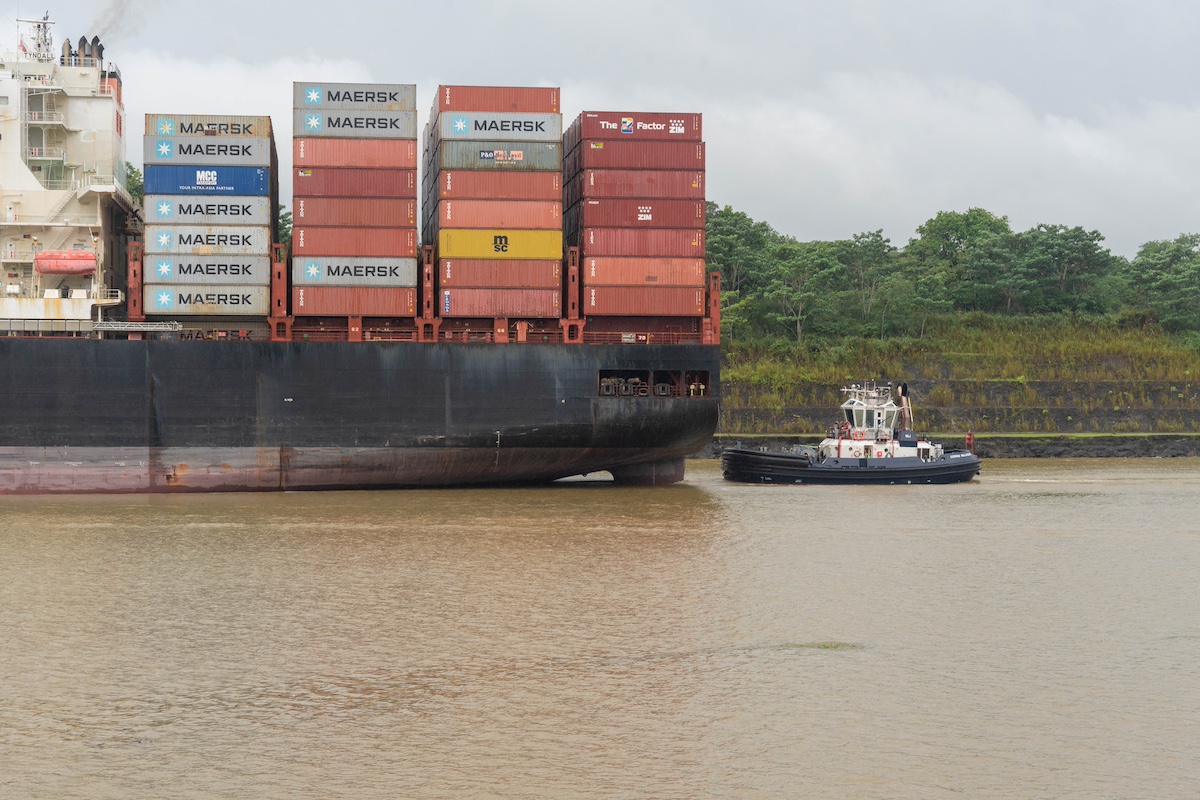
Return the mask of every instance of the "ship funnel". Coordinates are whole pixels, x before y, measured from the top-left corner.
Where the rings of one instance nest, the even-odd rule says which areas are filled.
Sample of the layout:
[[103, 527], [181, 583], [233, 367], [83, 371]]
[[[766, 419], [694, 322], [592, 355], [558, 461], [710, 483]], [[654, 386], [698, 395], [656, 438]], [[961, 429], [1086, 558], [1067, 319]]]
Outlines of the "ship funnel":
[[99, 61], [103, 59], [103, 54], [104, 48], [98, 36], [94, 36], [91, 43], [91, 50], [94, 57]]
[[77, 56], [81, 59], [85, 59], [90, 56], [90, 49], [86, 36], [81, 36], [79, 40]]
[[71, 61], [72, 51], [70, 40], [68, 39], [63, 41], [62, 50], [62, 63], [64, 66], [69, 65]]

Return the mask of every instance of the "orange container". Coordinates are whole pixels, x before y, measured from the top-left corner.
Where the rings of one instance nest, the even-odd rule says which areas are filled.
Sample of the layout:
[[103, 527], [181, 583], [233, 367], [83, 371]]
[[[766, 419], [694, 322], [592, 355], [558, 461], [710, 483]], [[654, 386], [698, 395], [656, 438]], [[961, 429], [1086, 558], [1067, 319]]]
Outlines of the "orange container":
[[415, 227], [416, 201], [411, 199], [343, 198], [312, 198], [296, 197], [294, 201], [293, 224], [300, 227], [325, 226], [384, 227]]
[[293, 166], [298, 167], [337, 167], [415, 169], [417, 165], [417, 148], [415, 139], [355, 139], [298, 137], [293, 139]]
[[706, 261], [700, 258], [646, 258], [590, 257], [582, 259], [581, 280], [585, 287], [598, 286], [647, 286], [706, 287]]
[[560, 113], [560, 88], [531, 87], [443, 86], [439, 86], [434, 104], [435, 116], [442, 111], [487, 112]]
[[477, 171], [443, 171], [438, 176], [433, 199], [545, 200], [562, 201], [562, 174], [557, 172], [499, 172]]
[[445, 318], [458, 317], [486, 318], [493, 317], [559, 318], [561, 313], [561, 291], [557, 289], [504, 289], [482, 288], [454, 288], [442, 290], [440, 294], [440, 316]]
[[567, 208], [584, 198], [640, 198], [705, 200], [704, 172], [700, 171], [663, 170], [609, 169], [597, 170], [589, 169], [579, 173], [564, 188], [564, 203]]
[[409, 258], [415, 257], [417, 253], [417, 238], [415, 228], [397, 229], [384, 228], [318, 227], [295, 227], [292, 238], [293, 254], [297, 256], [363, 256]]
[[580, 231], [578, 237], [572, 237], [567, 246], [578, 244], [584, 256], [696, 258], [705, 256], [705, 231], [701, 229], [673, 229], [585, 228]]
[[304, 167], [294, 169], [293, 180], [293, 197], [346, 197], [369, 198], [417, 198], [416, 170], [356, 168]]
[[536, 288], [557, 289], [561, 287], [562, 266], [560, 261], [532, 260], [512, 260], [442, 259], [438, 265], [438, 279], [440, 287], [507, 288]]
[[294, 316], [361, 316], [384, 317], [412, 317], [416, 315], [416, 288], [316, 287], [293, 287], [292, 292], [292, 312]]
[[580, 312], [589, 316], [704, 316], [706, 293], [703, 288], [592, 286], [581, 291]]
[[556, 229], [562, 228], [562, 207], [560, 202], [554, 201], [470, 200], [443, 200], [438, 203], [439, 227], [458, 228]]

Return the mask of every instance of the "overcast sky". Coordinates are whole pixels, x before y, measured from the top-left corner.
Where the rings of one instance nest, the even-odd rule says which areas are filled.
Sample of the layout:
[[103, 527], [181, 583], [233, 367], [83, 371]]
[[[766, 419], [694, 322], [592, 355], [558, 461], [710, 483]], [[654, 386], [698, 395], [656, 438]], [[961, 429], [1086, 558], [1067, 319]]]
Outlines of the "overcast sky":
[[[98, 34], [123, 75], [130, 126], [129, 160], [140, 164], [143, 113], [271, 114], [282, 162], [290, 168], [291, 82], [312, 80], [417, 83], [421, 126], [438, 83], [561, 86], [566, 123], [582, 110], [698, 111], [704, 113], [709, 200], [741, 210], [803, 240], [840, 238], [880, 228], [900, 246], [936, 211], [982, 207], [1008, 217], [1018, 230], [1043, 222], [1100, 229], [1115, 252], [1131, 256], [1142, 242], [1200, 229], [1200, 2], [851, 0], [636, 2], [504, 1], [413, 3], [216, 0], [182, 3], [165, 0], [46, 0], [18, 8], [27, 17], [50, 9], [57, 42]], [[0, 45], [15, 46], [17, 4], [0, 3]], [[291, 188], [286, 173], [281, 183], [286, 203]]]

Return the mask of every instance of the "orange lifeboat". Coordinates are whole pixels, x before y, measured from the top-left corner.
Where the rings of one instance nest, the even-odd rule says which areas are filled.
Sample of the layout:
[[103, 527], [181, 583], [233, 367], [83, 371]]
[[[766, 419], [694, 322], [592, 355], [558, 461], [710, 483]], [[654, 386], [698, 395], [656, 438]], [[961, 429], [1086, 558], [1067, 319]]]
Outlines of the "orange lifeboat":
[[66, 275], [85, 275], [94, 273], [96, 269], [96, 254], [88, 251], [60, 251], [58, 252], [41, 252], [36, 254], [34, 261], [35, 271], [39, 274]]

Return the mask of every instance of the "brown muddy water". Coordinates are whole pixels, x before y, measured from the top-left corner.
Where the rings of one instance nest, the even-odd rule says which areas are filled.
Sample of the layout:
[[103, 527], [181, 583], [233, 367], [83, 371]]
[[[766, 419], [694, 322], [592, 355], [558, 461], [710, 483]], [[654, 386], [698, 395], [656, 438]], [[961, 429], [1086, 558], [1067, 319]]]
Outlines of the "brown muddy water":
[[1200, 461], [1090, 460], [986, 460], [982, 478], [965, 486], [767, 487], [724, 483], [715, 462], [691, 462], [685, 485], [645, 490], [587, 482], [534, 489], [141, 497], [0, 498], [0, 798], [284, 797], [609, 798], [1191, 798], [1200, 779]]

